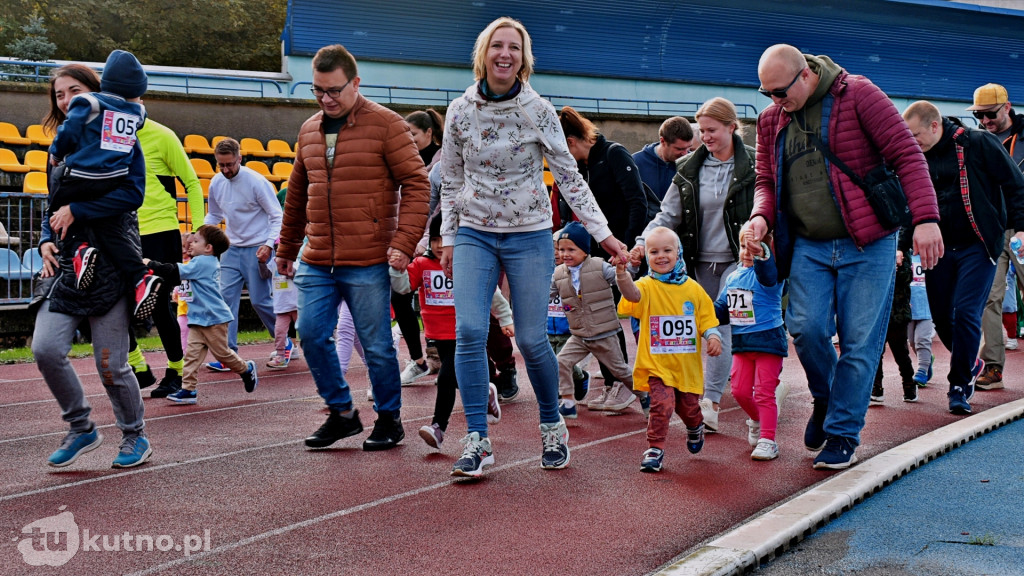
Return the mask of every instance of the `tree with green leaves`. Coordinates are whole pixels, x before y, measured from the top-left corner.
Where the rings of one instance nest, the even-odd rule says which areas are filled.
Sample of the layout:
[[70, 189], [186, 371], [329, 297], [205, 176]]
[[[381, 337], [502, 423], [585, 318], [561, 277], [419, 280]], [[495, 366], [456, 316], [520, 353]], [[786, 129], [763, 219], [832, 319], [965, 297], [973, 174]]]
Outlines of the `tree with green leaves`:
[[47, 39], [47, 30], [44, 24], [44, 19], [38, 15], [33, 15], [27, 24], [22, 27], [23, 35], [5, 46], [10, 55], [16, 59], [28, 61], [47, 61], [56, 53], [57, 45]]

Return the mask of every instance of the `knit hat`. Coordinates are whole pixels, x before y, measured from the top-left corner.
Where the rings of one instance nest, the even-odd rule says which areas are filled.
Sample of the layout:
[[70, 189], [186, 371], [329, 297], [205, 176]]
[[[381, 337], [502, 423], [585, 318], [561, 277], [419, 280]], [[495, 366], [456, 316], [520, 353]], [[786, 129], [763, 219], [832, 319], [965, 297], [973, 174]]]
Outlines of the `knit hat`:
[[133, 54], [120, 50], [114, 50], [109, 55], [104, 66], [101, 81], [101, 89], [105, 92], [109, 92], [127, 99], [141, 97], [146, 91], [148, 87], [148, 78], [146, 73], [139, 62]]
[[564, 227], [558, 235], [558, 240], [567, 239], [573, 242], [580, 250], [589, 255], [591, 246], [591, 237], [583, 225], [576, 221], [572, 221]]
[[976, 89], [974, 93], [974, 104], [966, 109], [970, 111], [984, 110], [999, 105], [1005, 104], [1008, 100], [1008, 94], [1006, 89], [1001, 85], [993, 83], [989, 83]]

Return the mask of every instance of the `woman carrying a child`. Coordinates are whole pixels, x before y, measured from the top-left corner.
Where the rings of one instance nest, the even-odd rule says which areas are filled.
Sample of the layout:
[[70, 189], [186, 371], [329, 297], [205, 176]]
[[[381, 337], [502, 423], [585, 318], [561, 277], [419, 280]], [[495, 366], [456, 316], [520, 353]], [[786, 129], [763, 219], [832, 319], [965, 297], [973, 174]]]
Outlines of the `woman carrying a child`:
[[[86, 318], [90, 323], [96, 367], [112, 406], [116, 423], [122, 434], [119, 452], [111, 465], [116, 468], [133, 467], [148, 461], [152, 451], [144, 432], [143, 403], [138, 384], [127, 361], [129, 320], [135, 305], [129, 281], [103, 257], [98, 260], [95, 279], [85, 291], [76, 289], [75, 248], [84, 242], [94, 243], [97, 234], [117, 235], [141, 249], [135, 210], [142, 203], [145, 184], [145, 164], [141, 153], [135, 155], [129, 174], [121, 187], [98, 199], [65, 205], [44, 221], [39, 248], [44, 264], [31, 306], [37, 309], [32, 348], [39, 370], [61, 408], [62, 417], [71, 429], [60, 446], [48, 459], [49, 466], [63, 467], [71, 464], [82, 454], [98, 447], [103, 438], [90, 416], [91, 409], [78, 376], [67, 358], [76, 328]], [[50, 85], [51, 109], [44, 123], [50, 126], [59, 125], [65, 119], [70, 99], [76, 94], [100, 91], [100, 82], [94, 71], [82, 65], [71, 64], [55, 69]], [[107, 225], [94, 229], [90, 222], [96, 219], [112, 217], [116, 225]]]

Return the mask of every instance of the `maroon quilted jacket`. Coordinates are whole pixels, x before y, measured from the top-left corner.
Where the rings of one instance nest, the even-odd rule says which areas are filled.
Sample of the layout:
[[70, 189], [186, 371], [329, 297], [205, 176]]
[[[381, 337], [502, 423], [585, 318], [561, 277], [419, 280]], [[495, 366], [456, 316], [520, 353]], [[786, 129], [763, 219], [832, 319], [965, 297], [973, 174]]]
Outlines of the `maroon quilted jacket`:
[[[880, 164], [883, 160], [899, 177], [906, 195], [914, 224], [939, 220], [936, 197], [924, 155], [895, 106], [882, 90], [865, 77], [850, 74], [843, 70], [833, 83], [823, 102], [823, 126], [827, 126], [828, 142], [833, 152], [856, 173], [863, 176]], [[757, 125], [755, 198], [751, 217], [761, 215], [772, 229], [784, 225], [785, 213], [781, 206], [778, 192], [782, 187], [782, 159], [783, 131], [790, 122], [791, 116], [774, 103], [760, 114]], [[847, 230], [857, 246], [863, 246], [892, 232], [881, 227], [862, 189], [855, 184], [834, 164], [830, 163], [830, 183]], [[788, 231], [776, 230], [776, 242], [790, 235]]]

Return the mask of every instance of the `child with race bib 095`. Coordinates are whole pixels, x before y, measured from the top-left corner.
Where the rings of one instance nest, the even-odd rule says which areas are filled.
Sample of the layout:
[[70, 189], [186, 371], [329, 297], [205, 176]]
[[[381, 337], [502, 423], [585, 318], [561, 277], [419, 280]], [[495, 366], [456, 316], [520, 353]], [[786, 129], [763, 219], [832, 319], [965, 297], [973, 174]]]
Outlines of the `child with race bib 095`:
[[699, 284], [687, 276], [679, 237], [670, 229], [659, 226], [647, 234], [645, 252], [649, 269], [648, 275], [634, 282], [622, 262], [617, 265], [616, 281], [622, 296], [618, 306], [619, 313], [637, 318], [640, 322], [640, 338], [633, 372], [634, 388], [641, 391], [649, 391], [650, 409], [647, 432], [648, 448], [641, 457], [641, 472], [658, 472], [662, 470], [666, 440], [672, 413], [678, 414], [687, 428], [687, 448], [692, 455], [700, 452], [704, 443], [704, 423], [699, 404], [704, 387], [701, 349], [705, 340], [709, 357], [721, 355], [721, 340], [712, 300]]
[[[437, 377], [437, 394], [431, 425], [420, 428], [419, 435], [428, 445], [437, 449], [441, 448], [454, 406], [458, 385], [455, 369], [456, 336], [453, 279], [446, 277], [441, 267], [438, 256], [442, 248], [441, 225], [441, 215], [436, 215], [429, 224], [430, 249], [421, 256], [415, 258], [403, 272], [389, 268], [392, 289], [399, 294], [406, 294], [418, 289], [421, 316], [428, 345], [436, 347], [441, 365]], [[509, 337], [515, 336], [510, 306], [497, 289], [492, 300], [492, 311], [498, 319], [502, 331]], [[497, 387], [492, 382], [489, 386], [487, 417], [489, 423], [497, 423], [501, 418]]]
[[748, 442], [754, 449], [750, 456], [754, 460], [772, 460], [778, 456], [778, 446], [775, 440], [778, 417], [776, 394], [784, 359], [788, 354], [788, 341], [782, 318], [782, 301], [784, 282], [777, 279], [777, 268], [768, 243], [762, 242], [758, 254], [753, 254], [745, 248], [750, 231], [746, 226], [739, 232], [740, 266], [727, 277], [725, 286], [715, 302], [715, 309], [719, 323], [732, 325], [732, 363], [730, 382], [733, 397], [748, 416]]

